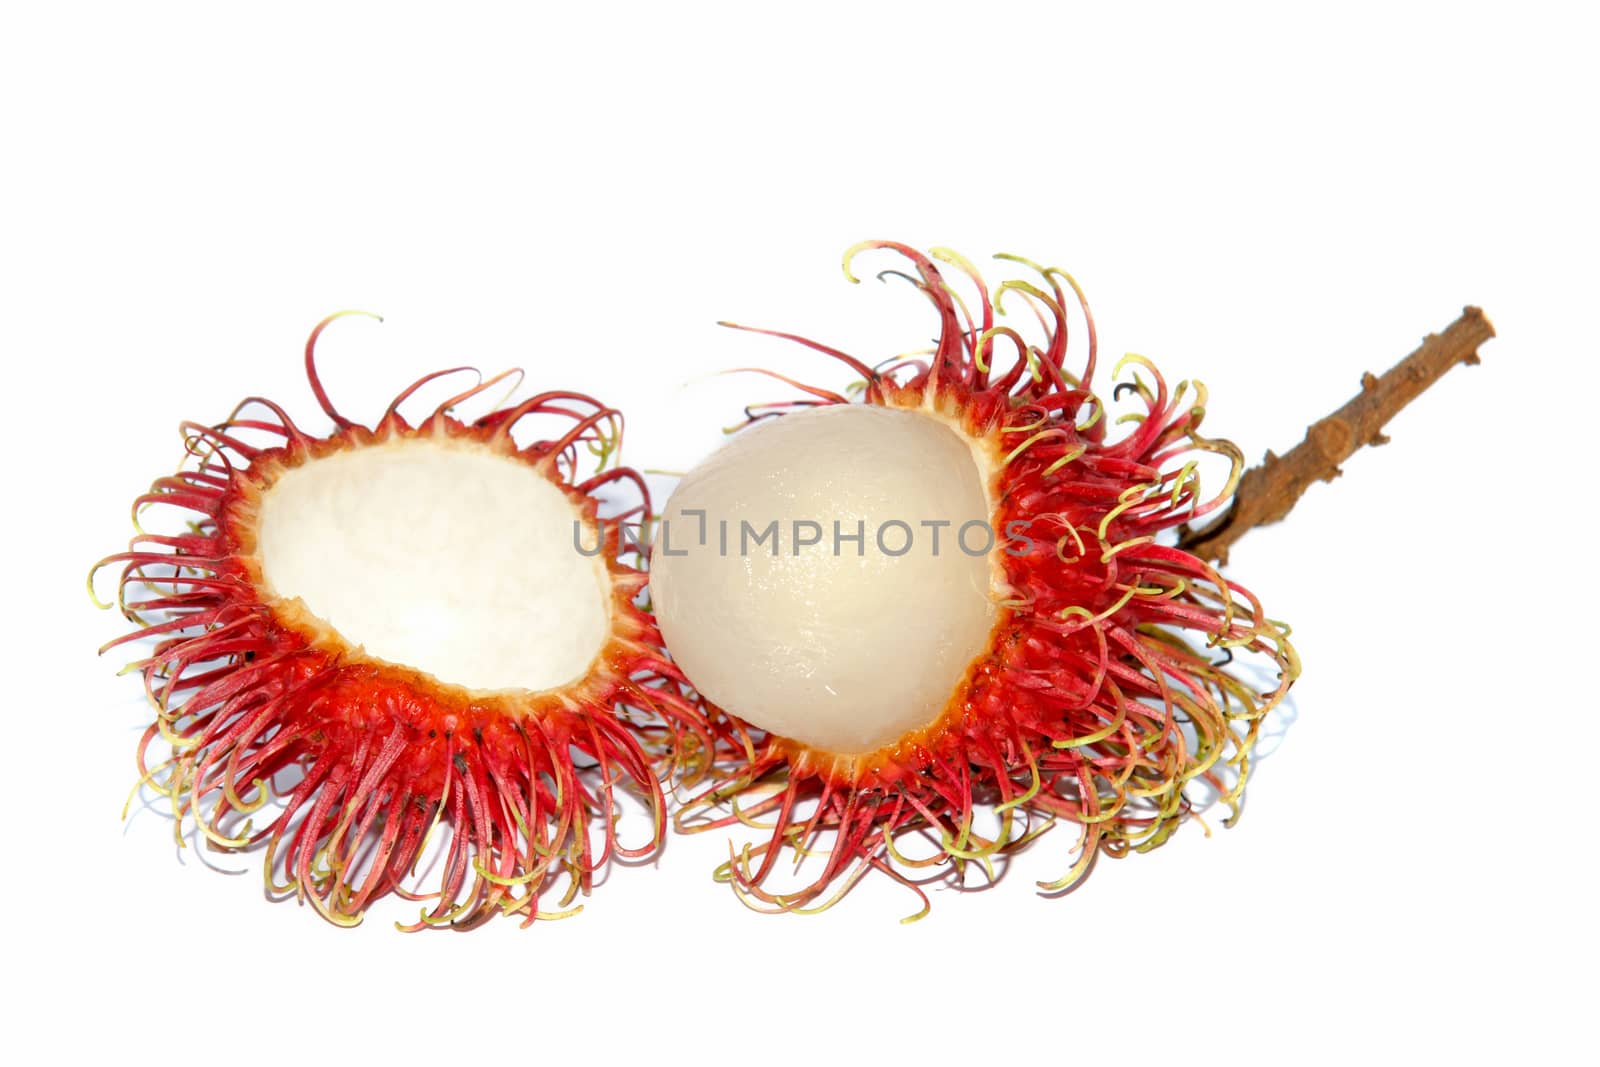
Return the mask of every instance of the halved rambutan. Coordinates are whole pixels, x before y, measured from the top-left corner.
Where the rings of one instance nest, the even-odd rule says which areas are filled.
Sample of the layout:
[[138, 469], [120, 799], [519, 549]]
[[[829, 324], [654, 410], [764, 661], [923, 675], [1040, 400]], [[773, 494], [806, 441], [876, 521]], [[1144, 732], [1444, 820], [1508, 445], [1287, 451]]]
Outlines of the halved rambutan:
[[[810, 399], [749, 410], [751, 424], [679, 484], [652, 554], [652, 602], [672, 656], [701, 695], [728, 717], [714, 781], [679, 813], [683, 829], [760, 825], [767, 839], [735, 852], [720, 874], [753, 907], [802, 910], [875, 867], [912, 886], [994, 860], [1060, 819], [1079, 825], [1078, 858], [1046, 892], [1066, 891], [1091, 869], [1095, 857], [1157, 847], [1204, 800], [1220, 800], [1236, 817], [1260, 728], [1299, 672], [1286, 627], [1269, 619], [1252, 594], [1175, 545], [1176, 529], [1224, 505], [1243, 467], [1236, 447], [1199, 434], [1206, 393], [1198, 383], [1171, 390], [1148, 360], [1129, 355], [1113, 399], [1131, 392], [1140, 410], [1115, 420], [1132, 428], [1113, 437], [1106, 403], [1093, 389], [1097, 350], [1093, 321], [1076, 283], [1063, 272], [1007, 256], [1037, 272], [1039, 283], [1008, 280], [991, 293], [976, 269], [956, 253], [873, 241], [850, 251], [887, 247], [908, 258], [941, 323], [935, 348], [874, 367], [819, 343], [772, 331], [843, 361], [863, 378], [863, 403], [804, 385]], [[1044, 332], [1039, 345], [995, 321], [1006, 292], [1029, 303]], [[1083, 371], [1066, 370], [1069, 291], [1087, 326]], [[813, 874], [781, 889], [773, 883], [780, 853], [825, 856]], [[1219, 495], [1202, 498], [1198, 459], [1207, 452], [1224, 458], [1232, 471]], [[952, 265], [976, 288], [976, 318], [933, 260]], [[1250, 657], [1276, 675], [1261, 693], [1243, 672]]]
[[[564, 878], [563, 910], [610, 858], [648, 855], [661, 841], [666, 812], [658, 777], [711, 745], [703, 713], [684, 697], [651, 618], [635, 604], [647, 577], [627, 560], [642, 552], [624, 525], [649, 521], [651, 501], [638, 473], [612, 463], [622, 435], [619, 413], [579, 393], [545, 392], [464, 422], [453, 414], [520, 370], [477, 382], [413, 424], [398, 409], [424, 385], [467, 368], [433, 373], [402, 391], [370, 430], [343, 416], [330, 402], [315, 371], [314, 345], [333, 316], [314, 329], [304, 354], [310, 387], [335, 428], [326, 438], [307, 433], [273, 402], [251, 397], [217, 426], [184, 423], [187, 461], [135, 501], [138, 537], [96, 567], [120, 565], [119, 604], [139, 629], [105, 646], [152, 638], [153, 651], [137, 663], [157, 715], [138, 747], [141, 784], [169, 799], [180, 843], [191, 824], [216, 848], [266, 847], [264, 870], [272, 895], [298, 895], [335, 923], [354, 924], [371, 901], [390, 892], [431, 902], [416, 925], [470, 927], [499, 912], [540, 918], [540, 898]], [[641, 796], [651, 815], [646, 841], [629, 847], [617, 837], [619, 786]], [[439, 872], [435, 889], [418, 889], [417, 867], [436, 827], [449, 839], [428, 863]], [[140, 525], [152, 507], [182, 512], [186, 527], [159, 534]], [[512, 434], [553, 421], [560, 435], [519, 445]], [[638, 497], [629, 507], [598, 500], [616, 489]], [[171, 754], [153, 763], [148, 750], [161, 741]]]

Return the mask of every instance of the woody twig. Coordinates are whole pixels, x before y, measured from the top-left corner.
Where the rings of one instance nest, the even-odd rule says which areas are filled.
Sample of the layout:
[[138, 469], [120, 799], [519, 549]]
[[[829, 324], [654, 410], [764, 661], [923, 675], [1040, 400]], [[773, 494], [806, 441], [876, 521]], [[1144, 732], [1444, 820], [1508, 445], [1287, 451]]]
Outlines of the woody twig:
[[1363, 446], [1387, 443], [1383, 430], [1392, 417], [1456, 365], [1479, 363], [1478, 347], [1495, 335], [1492, 325], [1479, 308], [1470, 306], [1441, 333], [1429, 335], [1417, 349], [1381, 376], [1363, 374], [1361, 391], [1341, 408], [1310, 426], [1303, 441], [1281, 457], [1268, 450], [1263, 462], [1244, 473], [1231, 505], [1219, 520], [1200, 530], [1184, 530], [1181, 546], [1201, 558], [1224, 564], [1235, 541], [1250, 529], [1282, 520], [1315, 481], [1330, 481], [1341, 473], [1340, 464]]

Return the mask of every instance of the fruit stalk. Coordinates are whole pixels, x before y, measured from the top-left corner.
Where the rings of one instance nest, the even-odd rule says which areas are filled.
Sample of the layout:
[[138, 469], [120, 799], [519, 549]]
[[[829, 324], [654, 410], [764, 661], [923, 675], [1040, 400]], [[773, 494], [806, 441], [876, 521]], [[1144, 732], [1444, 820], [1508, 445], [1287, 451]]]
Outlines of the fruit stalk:
[[1388, 443], [1382, 429], [1401, 410], [1457, 364], [1479, 364], [1478, 347], [1495, 336], [1493, 326], [1480, 308], [1469, 306], [1441, 333], [1428, 335], [1419, 347], [1383, 375], [1363, 374], [1360, 392], [1336, 411], [1309, 426], [1303, 441], [1281, 457], [1268, 450], [1262, 463], [1244, 473], [1231, 505], [1221, 518], [1200, 530], [1183, 530], [1179, 546], [1191, 553], [1219, 565], [1226, 564], [1232, 545], [1249, 530], [1283, 520], [1314, 481], [1331, 481], [1342, 473], [1340, 465], [1363, 446]]

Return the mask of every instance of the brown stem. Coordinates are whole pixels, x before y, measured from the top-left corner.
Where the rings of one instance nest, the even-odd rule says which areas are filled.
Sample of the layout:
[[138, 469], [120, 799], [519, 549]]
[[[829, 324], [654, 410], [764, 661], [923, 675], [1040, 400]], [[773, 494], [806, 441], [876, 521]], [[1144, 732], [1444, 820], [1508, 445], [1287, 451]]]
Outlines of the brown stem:
[[1492, 325], [1479, 308], [1470, 306], [1443, 333], [1427, 335], [1421, 346], [1380, 377], [1363, 374], [1361, 391], [1341, 408], [1310, 426], [1303, 441], [1280, 458], [1269, 450], [1262, 464], [1245, 472], [1230, 506], [1220, 519], [1201, 530], [1184, 530], [1179, 544], [1201, 558], [1225, 565], [1232, 544], [1251, 529], [1282, 520], [1314, 481], [1330, 481], [1341, 473], [1339, 465], [1364, 445], [1382, 445], [1389, 440], [1381, 431], [1390, 419], [1455, 365], [1479, 363], [1477, 348], [1495, 335]]

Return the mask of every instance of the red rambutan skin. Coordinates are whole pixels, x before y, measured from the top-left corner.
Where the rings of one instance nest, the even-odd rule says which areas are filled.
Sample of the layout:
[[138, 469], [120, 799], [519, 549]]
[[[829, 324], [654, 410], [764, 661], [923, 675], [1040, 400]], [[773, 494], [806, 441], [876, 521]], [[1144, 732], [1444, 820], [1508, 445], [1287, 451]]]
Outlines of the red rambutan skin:
[[[648, 579], [627, 562], [623, 524], [648, 521], [651, 501], [641, 476], [622, 466], [577, 479], [578, 449], [610, 454], [620, 435], [619, 413], [579, 393], [547, 392], [464, 424], [449, 412], [518, 371], [497, 376], [453, 397], [413, 426], [397, 410], [422, 385], [465, 368], [433, 373], [402, 391], [373, 428], [358, 425], [334, 410], [315, 371], [313, 347], [331, 318], [318, 325], [306, 346], [307, 380], [336, 429], [326, 438], [305, 433], [276, 403], [252, 397], [219, 425], [183, 424], [189, 460], [135, 501], [135, 516], [156, 505], [188, 512], [188, 534], [141, 534], [95, 568], [120, 565], [118, 603], [139, 629], [104, 646], [153, 641], [149, 656], [135, 663], [157, 714], [137, 751], [141, 785], [169, 798], [180, 843], [190, 820], [215, 848], [236, 849], [265, 844], [267, 881], [272, 895], [297, 895], [337, 924], [355, 924], [371, 902], [389, 893], [429, 902], [417, 924], [469, 928], [499, 913], [541, 917], [540, 896], [565, 877], [564, 910], [612, 857], [637, 858], [653, 853], [663, 838], [666, 809], [658, 774], [685, 770], [713, 745], [702, 708], [684, 697], [677, 669], [662, 655], [654, 620], [634, 603]], [[611, 632], [584, 677], [550, 690], [471, 690], [362, 653], [296, 601], [272, 596], [262, 578], [255, 543], [260, 496], [283, 471], [342, 450], [367, 447], [399, 437], [462, 440], [526, 463], [561, 490], [601, 555], [609, 581]], [[651, 832], [642, 845], [625, 846], [618, 837], [616, 789], [641, 796], [650, 810]], [[432, 831], [441, 823], [450, 832], [434, 889], [410, 888]], [[571, 420], [564, 436], [519, 447], [511, 438], [518, 421], [539, 414]], [[601, 518], [595, 492], [615, 482], [634, 487], [640, 502], [620, 514]], [[170, 744], [170, 756], [152, 765], [150, 749], [160, 739]], [[265, 808], [273, 817], [257, 830], [250, 819]]]
[[[765, 841], [734, 854], [719, 873], [748, 904], [766, 910], [810, 910], [831, 903], [872, 868], [913, 887], [927, 906], [921, 883], [984, 865], [1035, 837], [1055, 819], [1079, 824], [1078, 858], [1064, 877], [1040, 887], [1062, 893], [1078, 883], [1101, 853], [1116, 856], [1161, 845], [1195, 808], [1191, 783], [1203, 783], [1236, 817], [1262, 721], [1280, 703], [1300, 670], [1286, 627], [1267, 618], [1251, 593], [1161, 537], [1225, 504], [1243, 462], [1235, 446], [1199, 435], [1206, 392], [1198, 384], [1171, 391], [1149, 360], [1127, 357], [1152, 377], [1121, 383], [1143, 402], [1131, 431], [1111, 441], [1105, 403], [1093, 390], [1097, 348], [1093, 319], [1076, 283], [1064, 272], [1006, 256], [1035, 270], [1044, 285], [1008, 281], [992, 293], [971, 263], [947, 249], [932, 252], [977, 286], [974, 319], [930, 256], [895, 242], [866, 242], [846, 254], [877, 247], [895, 250], [914, 264], [917, 285], [941, 317], [936, 348], [925, 358], [901, 358], [875, 369], [840, 351], [792, 334], [752, 331], [793, 340], [841, 360], [863, 377], [865, 403], [918, 410], [947, 422], [991, 457], [990, 498], [1007, 594], [987, 643], [934, 722], [871, 754], [835, 755], [746, 727], [726, 708], [727, 740], [718, 751], [716, 782], [692, 798], [678, 817], [680, 829], [698, 831], [744, 823], [771, 832]], [[1007, 291], [1025, 300], [1045, 331], [1046, 343], [1035, 346], [995, 319]], [[783, 851], [822, 855], [813, 878], [785, 891], [771, 885]], [[1202, 501], [1193, 456], [1216, 452], [1233, 464], [1227, 488]], [[1081, 375], [1066, 371], [1068, 290], [1087, 325], [1087, 355]], [[1277, 674], [1275, 686], [1259, 693], [1227, 669], [1236, 653], [1253, 653]], [[800, 385], [813, 398], [747, 409], [751, 422], [803, 406], [849, 402], [837, 393]], [[996, 816], [999, 831], [982, 835], [974, 825], [980, 808]], [[921, 837], [921, 856], [906, 854], [907, 837]], [[1215, 663], [1195, 642], [1221, 650]]]

